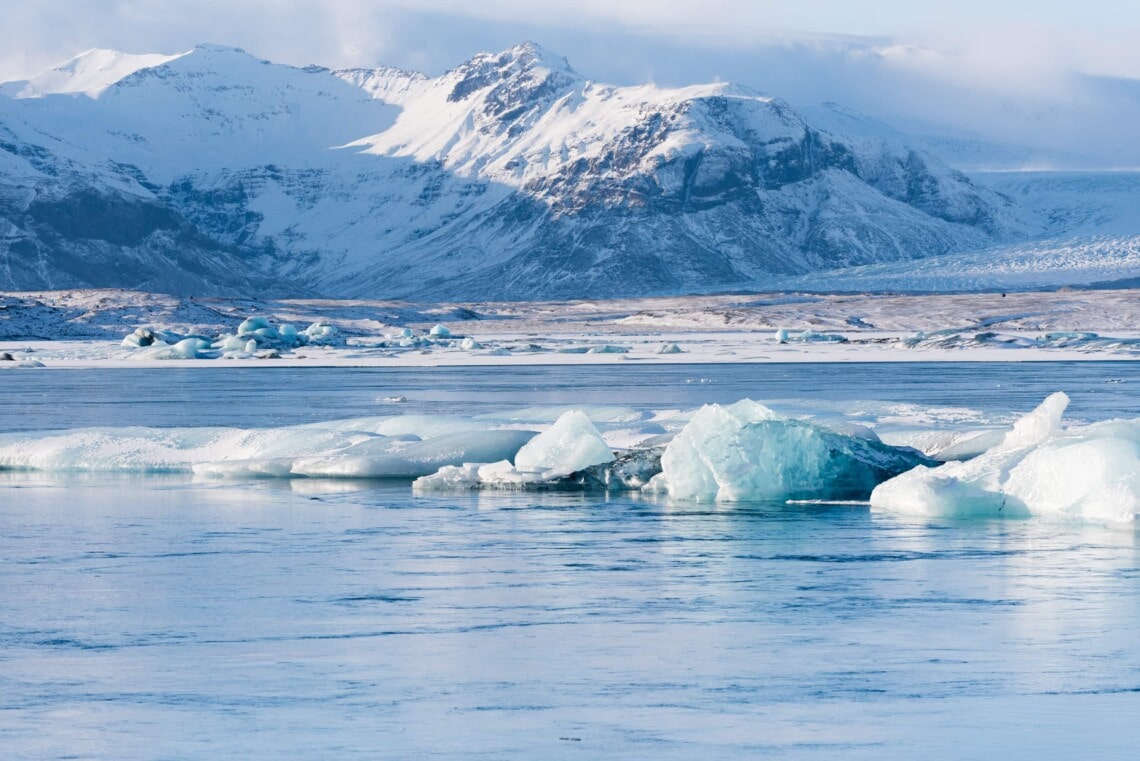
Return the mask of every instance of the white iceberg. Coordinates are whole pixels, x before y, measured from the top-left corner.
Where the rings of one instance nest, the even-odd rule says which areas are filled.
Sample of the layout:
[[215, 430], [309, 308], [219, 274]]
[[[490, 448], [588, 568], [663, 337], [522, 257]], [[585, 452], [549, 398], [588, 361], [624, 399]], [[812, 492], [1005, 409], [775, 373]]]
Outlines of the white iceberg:
[[334, 346], [343, 344], [344, 340], [338, 329], [334, 326], [318, 322], [309, 325], [302, 334], [308, 344]]
[[564, 476], [590, 466], [612, 461], [615, 455], [585, 413], [573, 409], [565, 413], [549, 428], [525, 444], [515, 456], [514, 464], [517, 469], [528, 471], [545, 471], [555, 477]]
[[1067, 395], [1057, 392], [1046, 399], [1037, 409], [1020, 419], [998, 444], [970, 461], [948, 463], [935, 468], [918, 467], [878, 486], [871, 495], [872, 509], [928, 517], [1022, 517], [1038, 515], [1134, 524], [1140, 514], [1140, 421], [1108, 421], [1087, 426], [1062, 428], [1062, 415], [1069, 402]]
[[518, 488], [534, 484], [549, 485], [590, 467], [614, 461], [614, 454], [588, 417], [581, 411], [573, 410], [565, 413], [547, 430], [533, 437], [519, 449], [512, 464], [508, 459], [465, 462], [460, 466], [446, 467], [413, 483], [414, 488], [428, 490], [484, 487], [497, 488]]
[[183, 339], [172, 345], [156, 342], [141, 355], [139, 359], [158, 360], [199, 359], [216, 356], [212, 351], [213, 347], [211, 341], [201, 338], [193, 337]]
[[883, 443], [867, 428], [852, 429], [851, 434], [784, 417], [751, 400], [743, 400], [726, 407], [715, 404], [703, 406], [668, 444], [661, 458], [662, 471], [645, 486], [646, 491], [665, 493], [676, 499], [729, 502], [760, 500], [865, 498], [877, 484], [926, 460], [916, 451], [891, 447]]

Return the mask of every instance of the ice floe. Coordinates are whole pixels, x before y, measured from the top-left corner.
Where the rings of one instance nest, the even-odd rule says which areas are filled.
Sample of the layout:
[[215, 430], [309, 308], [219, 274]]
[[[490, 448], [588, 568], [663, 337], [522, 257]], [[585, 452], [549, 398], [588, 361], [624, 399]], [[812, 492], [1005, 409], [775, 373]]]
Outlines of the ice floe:
[[520, 448], [536, 435], [534, 431], [500, 429], [460, 418], [409, 415], [380, 418], [361, 418], [325, 423], [265, 429], [209, 428], [95, 428], [48, 432], [0, 433], [0, 468], [54, 471], [145, 472], [195, 473], [201, 475], [253, 477], [389, 477], [410, 478], [433, 473], [445, 465], [513, 458]]

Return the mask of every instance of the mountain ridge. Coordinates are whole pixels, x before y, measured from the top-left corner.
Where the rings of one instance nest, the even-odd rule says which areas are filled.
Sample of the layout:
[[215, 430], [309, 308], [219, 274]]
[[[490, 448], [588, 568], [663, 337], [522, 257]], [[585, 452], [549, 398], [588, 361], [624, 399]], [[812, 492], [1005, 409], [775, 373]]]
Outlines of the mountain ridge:
[[171, 292], [233, 294], [252, 287], [281, 294], [458, 298], [536, 298], [670, 293], [760, 283], [773, 276], [970, 250], [1035, 235], [1042, 227], [1033, 214], [900, 140], [822, 130], [782, 101], [739, 85], [718, 83], [677, 88], [608, 85], [585, 80], [566, 60], [532, 42], [480, 55], [436, 78], [392, 68], [336, 70], [276, 65], [231, 47], [207, 45], [132, 71], [102, 88], [54, 82], [55, 92], [0, 98], [0, 235], [0, 289], [155, 284]]

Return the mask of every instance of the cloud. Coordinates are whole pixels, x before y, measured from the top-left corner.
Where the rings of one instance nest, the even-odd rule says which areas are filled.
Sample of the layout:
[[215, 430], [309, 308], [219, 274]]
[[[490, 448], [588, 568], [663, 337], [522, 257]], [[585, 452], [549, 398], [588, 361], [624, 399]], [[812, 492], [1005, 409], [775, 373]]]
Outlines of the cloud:
[[[1068, 0], [989, 0], [959, 0], [951, 5], [884, 0], [858, 3], [845, 0], [718, 0], [548, 0], [539, 4], [529, 0], [251, 0], [91, 0], [63, 4], [40, 0], [6, 0], [0, 32], [0, 77], [26, 76], [90, 47], [111, 47], [138, 52], [175, 52], [205, 41], [241, 46], [273, 60], [341, 66], [370, 65], [382, 62], [437, 69], [464, 59], [477, 50], [503, 44], [496, 28], [530, 31], [541, 37], [617, 36], [658, 40], [672, 47], [749, 49], [774, 45], [851, 38], [918, 43], [923, 49], [946, 52], [970, 71], [1053, 67], [1057, 62], [1096, 73], [1140, 77], [1140, 54], [1133, 41], [1140, 28], [1140, 10], [1113, 0], [1083, 0], [1078, 16]], [[447, 50], [434, 43], [434, 35], [448, 39]], [[1098, 27], [1098, 18], [1112, 21]]]

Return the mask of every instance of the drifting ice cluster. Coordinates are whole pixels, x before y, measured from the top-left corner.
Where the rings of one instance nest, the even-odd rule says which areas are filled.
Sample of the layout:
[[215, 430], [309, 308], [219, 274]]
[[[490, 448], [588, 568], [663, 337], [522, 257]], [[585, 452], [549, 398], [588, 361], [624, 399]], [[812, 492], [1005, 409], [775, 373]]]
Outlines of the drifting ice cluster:
[[[169, 331], [138, 328], [122, 340], [122, 347], [145, 350], [136, 355], [140, 359], [217, 359], [276, 358], [287, 352], [306, 346], [344, 346], [347, 340], [334, 325], [316, 322], [301, 330], [290, 324], [274, 325], [265, 317], [250, 317], [242, 322], [234, 333], [225, 333], [213, 338], [195, 335], [186, 336]], [[467, 352], [483, 348], [473, 337], [454, 336], [446, 326], [438, 324], [418, 336], [411, 328], [400, 328], [386, 334], [379, 348], [394, 349], [421, 349], [440, 346], [457, 346]]]
[[847, 343], [847, 338], [840, 334], [823, 333], [808, 329], [798, 333], [790, 333], [787, 329], [779, 328], [774, 335], [774, 340], [779, 344], [794, 343]]
[[724, 502], [756, 500], [824, 498], [829, 499], [865, 498], [875, 485], [926, 460], [917, 451], [884, 445], [871, 430], [852, 425], [847, 433], [780, 416], [752, 400], [743, 400], [729, 406], [707, 405], [698, 410], [680, 433], [668, 444], [661, 458], [662, 471], [644, 488], [680, 499]]
[[1107, 421], [1083, 427], [1062, 428], [1062, 415], [1069, 402], [1067, 395], [1057, 392], [1046, 399], [1036, 410], [1022, 418], [998, 444], [972, 460], [944, 464], [935, 468], [920, 466], [878, 486], [871, 495], [872, 509], [935, 517], [982, 517], [1048, 515], [1098, 520], [1135, 522], [1140, 511], [1140, 421]]
[[[474, 419], [417, 415], [363, 418], [273, 429], [201, 428], [107, 428], [0, 434], [0, 469], [195, 473], [202, 476], [281, 477], [416, 478], [416, 490], [499, 488], [643, 490], [681, 500], [726, 502], [801, 499], [866, 499], [869, 494], [872, 509], [932, 517], [984, 517], [1046, 515], [1135, 523], [1140, 512], [1140, 419], [1064, 428], [1061, 420], [1069, 398], [1058, 392], [1006, 432], [985, 432], [941, 448], [969, 459], [938, 464], [914, 449], [886, 445], [870, 430], [857, 425], [827, 426], [782, 416], [751, 400], [701, 407], [673, 437], [638, 411], [619, 408], [592, 411], [615, 438], [639, 431], [638, 447], [616, 455], [585, 412], [538, 408]], [[558, 419], [541, 433], [514, 427], [553, 420]]]
[[945, 329], [931, 332], [919, 332], [896, 341], [892, 346], [902, 349], [957, 349], [976, 348], [1073, 350], [1083, 352], [1106, 352], [1126, 354], [1133, 354], [1140, 351], [1140, 339], [1105, 336], [1090, 332], [1053, 332], [1034, 337], [993, 332], [955, 329]]
[[290, 324], [274, 326], [265, 317], [249, 317], [241, 323], [234, 334], [222, 334], [213, 339], [201, 336], [182, 336], [169, 331], [155, 331], [145, 328], [139, 328], [122, 340], [122, 346], [129, 348], [147, 348], [146, 352], [140, 356], [144, 359], [209, 359], [221, 357], [234, 358], [268, 358], [280, 356], [280, 352], [310, 345], [343, 346], [343, 338], [334, 326], [315, 322], [302, 331]]

